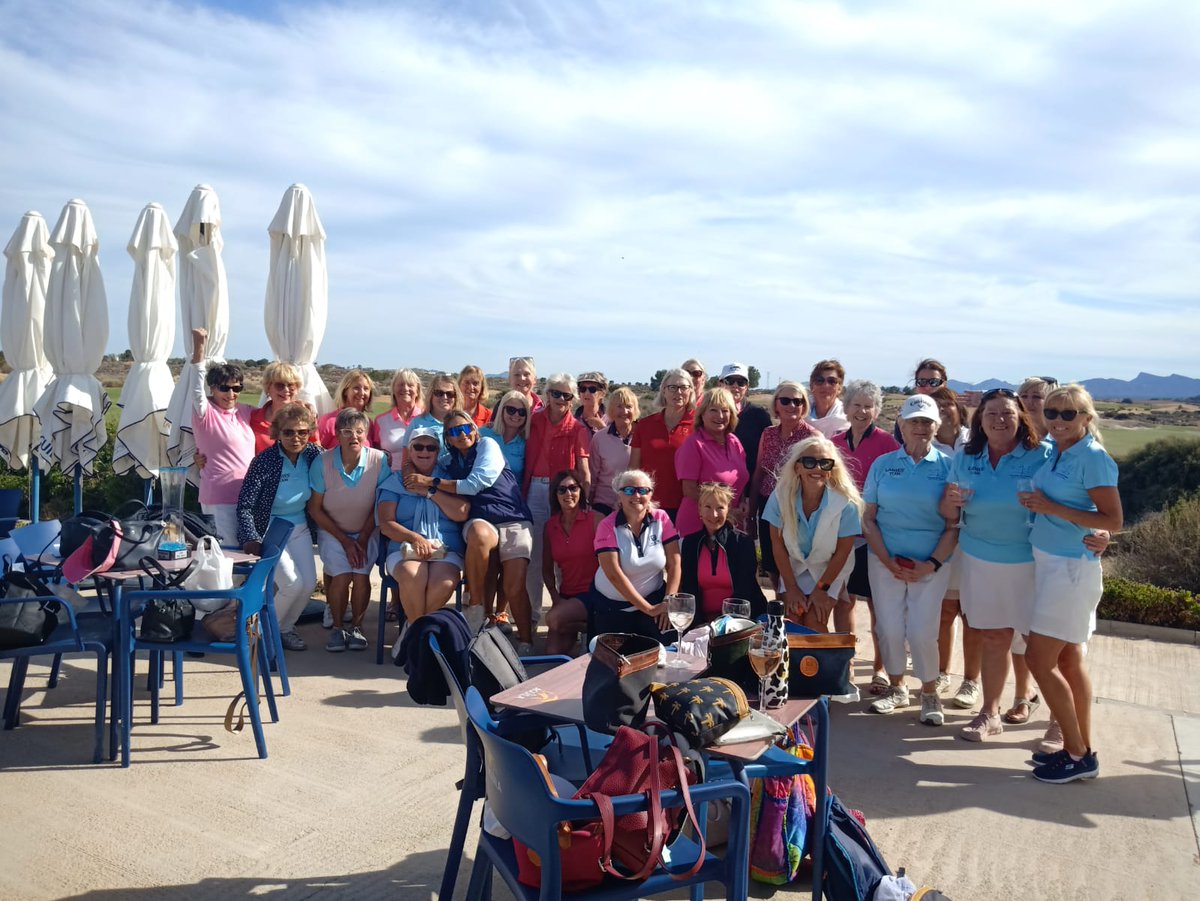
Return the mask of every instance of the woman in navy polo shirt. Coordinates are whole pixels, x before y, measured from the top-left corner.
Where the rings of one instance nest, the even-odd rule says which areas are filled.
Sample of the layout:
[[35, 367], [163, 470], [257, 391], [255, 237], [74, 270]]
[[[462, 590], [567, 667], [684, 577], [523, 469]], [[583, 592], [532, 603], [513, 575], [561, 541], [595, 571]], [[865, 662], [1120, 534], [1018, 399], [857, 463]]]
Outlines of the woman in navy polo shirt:
[[871, 552], [868, 568], [884, 665], [892, 688], [870, 707], [871, 712], [885, 714], [909, 706], [909, 693], [904, 684], [906, 640], [912, 655], [914, 674], [922, 684], [920, 721], [930, 725], [943, 725], [944, 716], [937, 690], [938, 662], [937, 640], [941, 606], [950, 574], [947, 564], [955, 549], [957, 529], [940, 514], [939, 506], [950, 469], [950, 459], [931, 445], [941, 418], [935, 400], [923, 395], [911, 395], [903, 404], [899, 416], [904, 444], [901, 449], [879, 457], [871, 466], [864, 487], [863, 532]]
[[618, 509], [597, 525], [594, 546], [600, 567], [587, 600], [589, 611], [589, 633], [624, 632], [646, 635], [660, 641], [668, 622], [666, 596], [678, 591], [680, 580], [679, 535], [665, 512], [658, 508], [653, 499], [653, 482], [650, 475], [640, 470], [626, 470], [613, 479], [613, 487], [618, 499]]
[[1030, 537], [1034, 552], [1035, 596], [1025, 659], [1063, 735], [1063, 751], [1034, 754], [1034, 777], [1045, 782], [1060, 783], [1098, 776], [1099, 760], [1091, 748], [1090, 715], [1092, 692], [1081, 645], [1090, 637], [1103, 587], [1101, 563], [1095, 554], [1080, 545], [1083, 537], [1096, 528], [1113, 532], [1122, 526], [1123, 514], [1117, 487], [1118, 467], [1101, 445], [1093, 402], [1087, 391], [1078, 384], [1060, 387], [1048, 393], [1043, 411], [1055, 452], [1034, 478], [1034, 491], [1021, 493], [1022, 504], [1036, 514]]

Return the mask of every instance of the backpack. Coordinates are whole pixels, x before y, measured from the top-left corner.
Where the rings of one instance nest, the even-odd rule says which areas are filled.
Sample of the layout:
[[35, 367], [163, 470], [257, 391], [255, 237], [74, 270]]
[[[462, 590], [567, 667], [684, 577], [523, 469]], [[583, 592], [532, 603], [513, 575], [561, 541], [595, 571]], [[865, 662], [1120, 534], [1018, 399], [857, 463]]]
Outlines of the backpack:
[[495, 694], [515, 686], [528, 678], [526, 671], [510, 642], [500, 627], [493, 626], [481, 631], [471, 642], [467, 650], [467, 665], [469, 681], [480, 693], [486, 702]]
[[882, 877], [893, 874], [862, 824], [850, 814], [836, 795], [829, 795], [829, 819], [824, 844], [824, 897], [830, 901], [869, 901]]

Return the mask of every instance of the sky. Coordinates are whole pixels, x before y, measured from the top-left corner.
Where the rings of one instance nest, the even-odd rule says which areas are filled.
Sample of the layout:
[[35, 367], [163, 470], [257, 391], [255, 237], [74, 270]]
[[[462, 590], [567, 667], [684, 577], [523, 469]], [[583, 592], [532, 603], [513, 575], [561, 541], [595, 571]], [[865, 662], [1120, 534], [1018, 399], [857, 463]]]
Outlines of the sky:
[[806, 378], [813, 361], [837, 356], [852, 377], [902, 384], [922, 356], [943, 359], [954, 379], [1132, 377], [1142, 370], [1200, 376], [1200, 43], [1200, 5], [1186, 0], [1018, 0], [969, 2], [718, 0], [494, 0], [388, 3], [0, 1], [0, 239], [5, 241], [27, 210], [38, 209], [52, 226], [69, 198], [86, 199], [96, 220], [110, 311], [110, 352], [125, 350], [132, 263], [124, 248], [143, 205], [159, 201], [174, 223], [194, 185], [210, 183], [221, 198], [232, 309], [229, 356], [271, 357], [263, 323], [271, 219], [290, 183], [309, 186], [326, 231], [331, 311], [318, 362], [456, 370], [469, 361], [499, 373], [511, 355], [533, 354], [540, 373], [602, 369], [614, 380], [640, 380], [695, 355], [713, 372], [733, 359], [756, 366], [769, 378]]

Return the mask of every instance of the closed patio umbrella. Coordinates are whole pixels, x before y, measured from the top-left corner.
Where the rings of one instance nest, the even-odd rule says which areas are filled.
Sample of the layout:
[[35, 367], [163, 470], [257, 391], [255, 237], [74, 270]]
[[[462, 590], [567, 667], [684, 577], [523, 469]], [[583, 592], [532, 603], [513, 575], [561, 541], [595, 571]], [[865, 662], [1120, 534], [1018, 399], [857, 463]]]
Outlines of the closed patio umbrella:
[[318, 414], [334, 410], [334, 403], [314, 365], [325, 332], [328, 306], [328, 276], [325, 260], [325, 233], [310, 193], [304, 185], [294, 184], [286, 192], [269, 229], [271, 248], [270, 268], [265, 301], [265, 324], [269, 343], [279, 360], [296, 364], [302, 374], [300, 398], [314, 406]]
[[142, 210], [126, 249], [135, 262], [128, 317], [130, 347], [134, 361], [123, 386], [119, 402], [122, 409], [114, 445], [113, 468], [118, 475], [133, 469], [144, 479], [156, 478], [160, 468], [171, 465], [167, 457], [167, 442], [170, 430], [166, 418], [166, 412], [175, 386], [167, 362], [175, 337], [175, 259], [177, 244], [165, 211], [161, 205], [151, 202]]
[[80, 199], [68, 201], [51, 235], [54, 257], [46, 295], [44, 337], [45, 353], [55, 375], [34, 408], [41, 424], [37, 453], [44, 471], [56, 462], [64, 472], [74, 472], [76, 480], [76, 509], [80, 508], [80, 474], [92, 475], [94, 458], [107, 439], [104, 415], [112, 402], [94, 375], [102, 361], [109, 332], [106, 296], [98, 256], [98, 238], [88, 206]]
[[[174, 228], [174, 234], [178, 242], [178, 275], [181, 325], [185, 348], [183, 369], [170, 400], [167, 417], [170, 427], [168, 455], [173, 465], [191, 466], [196, 447], [192, 433], [192, 399], [189, 388], [194, 378], [195, 367], [191, 362], [191, 333], [194, 328], [204, 328], [209, 332], [205, 350], [207, 362], [223, 362], [229, 331], [229, 295], [222, 253], [224, 244], [219, 199], [212, 186], [201, 184], [194, 188]], [[195, 482], [195, 470], [188, 476]]]

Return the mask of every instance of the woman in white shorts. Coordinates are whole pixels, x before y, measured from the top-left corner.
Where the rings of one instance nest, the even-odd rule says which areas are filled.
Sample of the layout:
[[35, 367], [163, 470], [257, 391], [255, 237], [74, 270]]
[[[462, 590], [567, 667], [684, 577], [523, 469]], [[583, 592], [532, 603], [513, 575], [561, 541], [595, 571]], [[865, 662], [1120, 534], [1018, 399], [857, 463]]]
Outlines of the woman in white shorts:
[[890, 689], [869, 707], [872, 713], [889, 714], [910, 705], [909, 693], [904, 681], [906, 666], [905, 644], [911, 650], [914, 675], [922, 682], [920, 722], [940, 727], [945, 719], [937, 689], [938, 663], [938, 634], [941, 606], [950, 575], [949, 562], [955, 548], [957, 531], [938, 510], [950, 468], [950, 459], [931, 444], [941, 418], [935, 400], [923, 395], [914, 395], [905, 400], [899, 415], [903, 446], [874, 460], [864, 483], [863, 534], [869, 546], [868, 572], [876, 615], [876, 626]]
[[[445, 606], [461, 579], [464, 545], [460, 524], [466, 520], [469, 507], [467, 499], [425, 489], [413, 490], [406, 487], [401, 473], [392, 473], [380, 488], [378, 508], [379, 531], [390, 543], [385, 565], [398, 583], [401, 604], [410, 623]], [[409, 431], [407, 447], [410, 467], [414, 473], [432, 476], [440, 450], [437, 430], [431, 427], [417, 427]]]
[[[309, 470], [311, 493], [306, 510], [317, 526], [317, 545], [326, 578], [326, 594], [333, 626], [326, 651], [366, 650], [367, 641], [362, 631], [362, 624], [370, 603], [370, 572], [378, 557], [378, 534], [375, 524], [376, 490], [390, 474], [386, 453], [365, 444], [370, 424], [367, 415], [351, 406], [339, 411], [334, 426], [338, 445], [324, 452]], [[352, 618], [349, 630], [340, 628], [348, 601], [351, 607]]]
[[1048, 393], [1043, 412], [1055, 450], [1034, 478], [1034, 490], [1020, 495], [1023, 505], [1036, 514], [1031, 536], [1035, 569], [1035, 597], [1025, 658], [1063, 735], [1063, 750], [1051, 753], [1035, 753], [1034, 777], [1044, 782], [1061, 783], [1098, 776], [1099, 760], [1091, 748], [1090, 717], [1092, 691], [1081, 648], [1090, 635], [1103, 586], [1101, 565], [1097, 556], [1080, 544], [1090, 530], [1119, 530], [1123, 516], [1117, 487], [1118, 467], [1101, 445], [1092, 398], [1081, 385], [1066, 385]]

